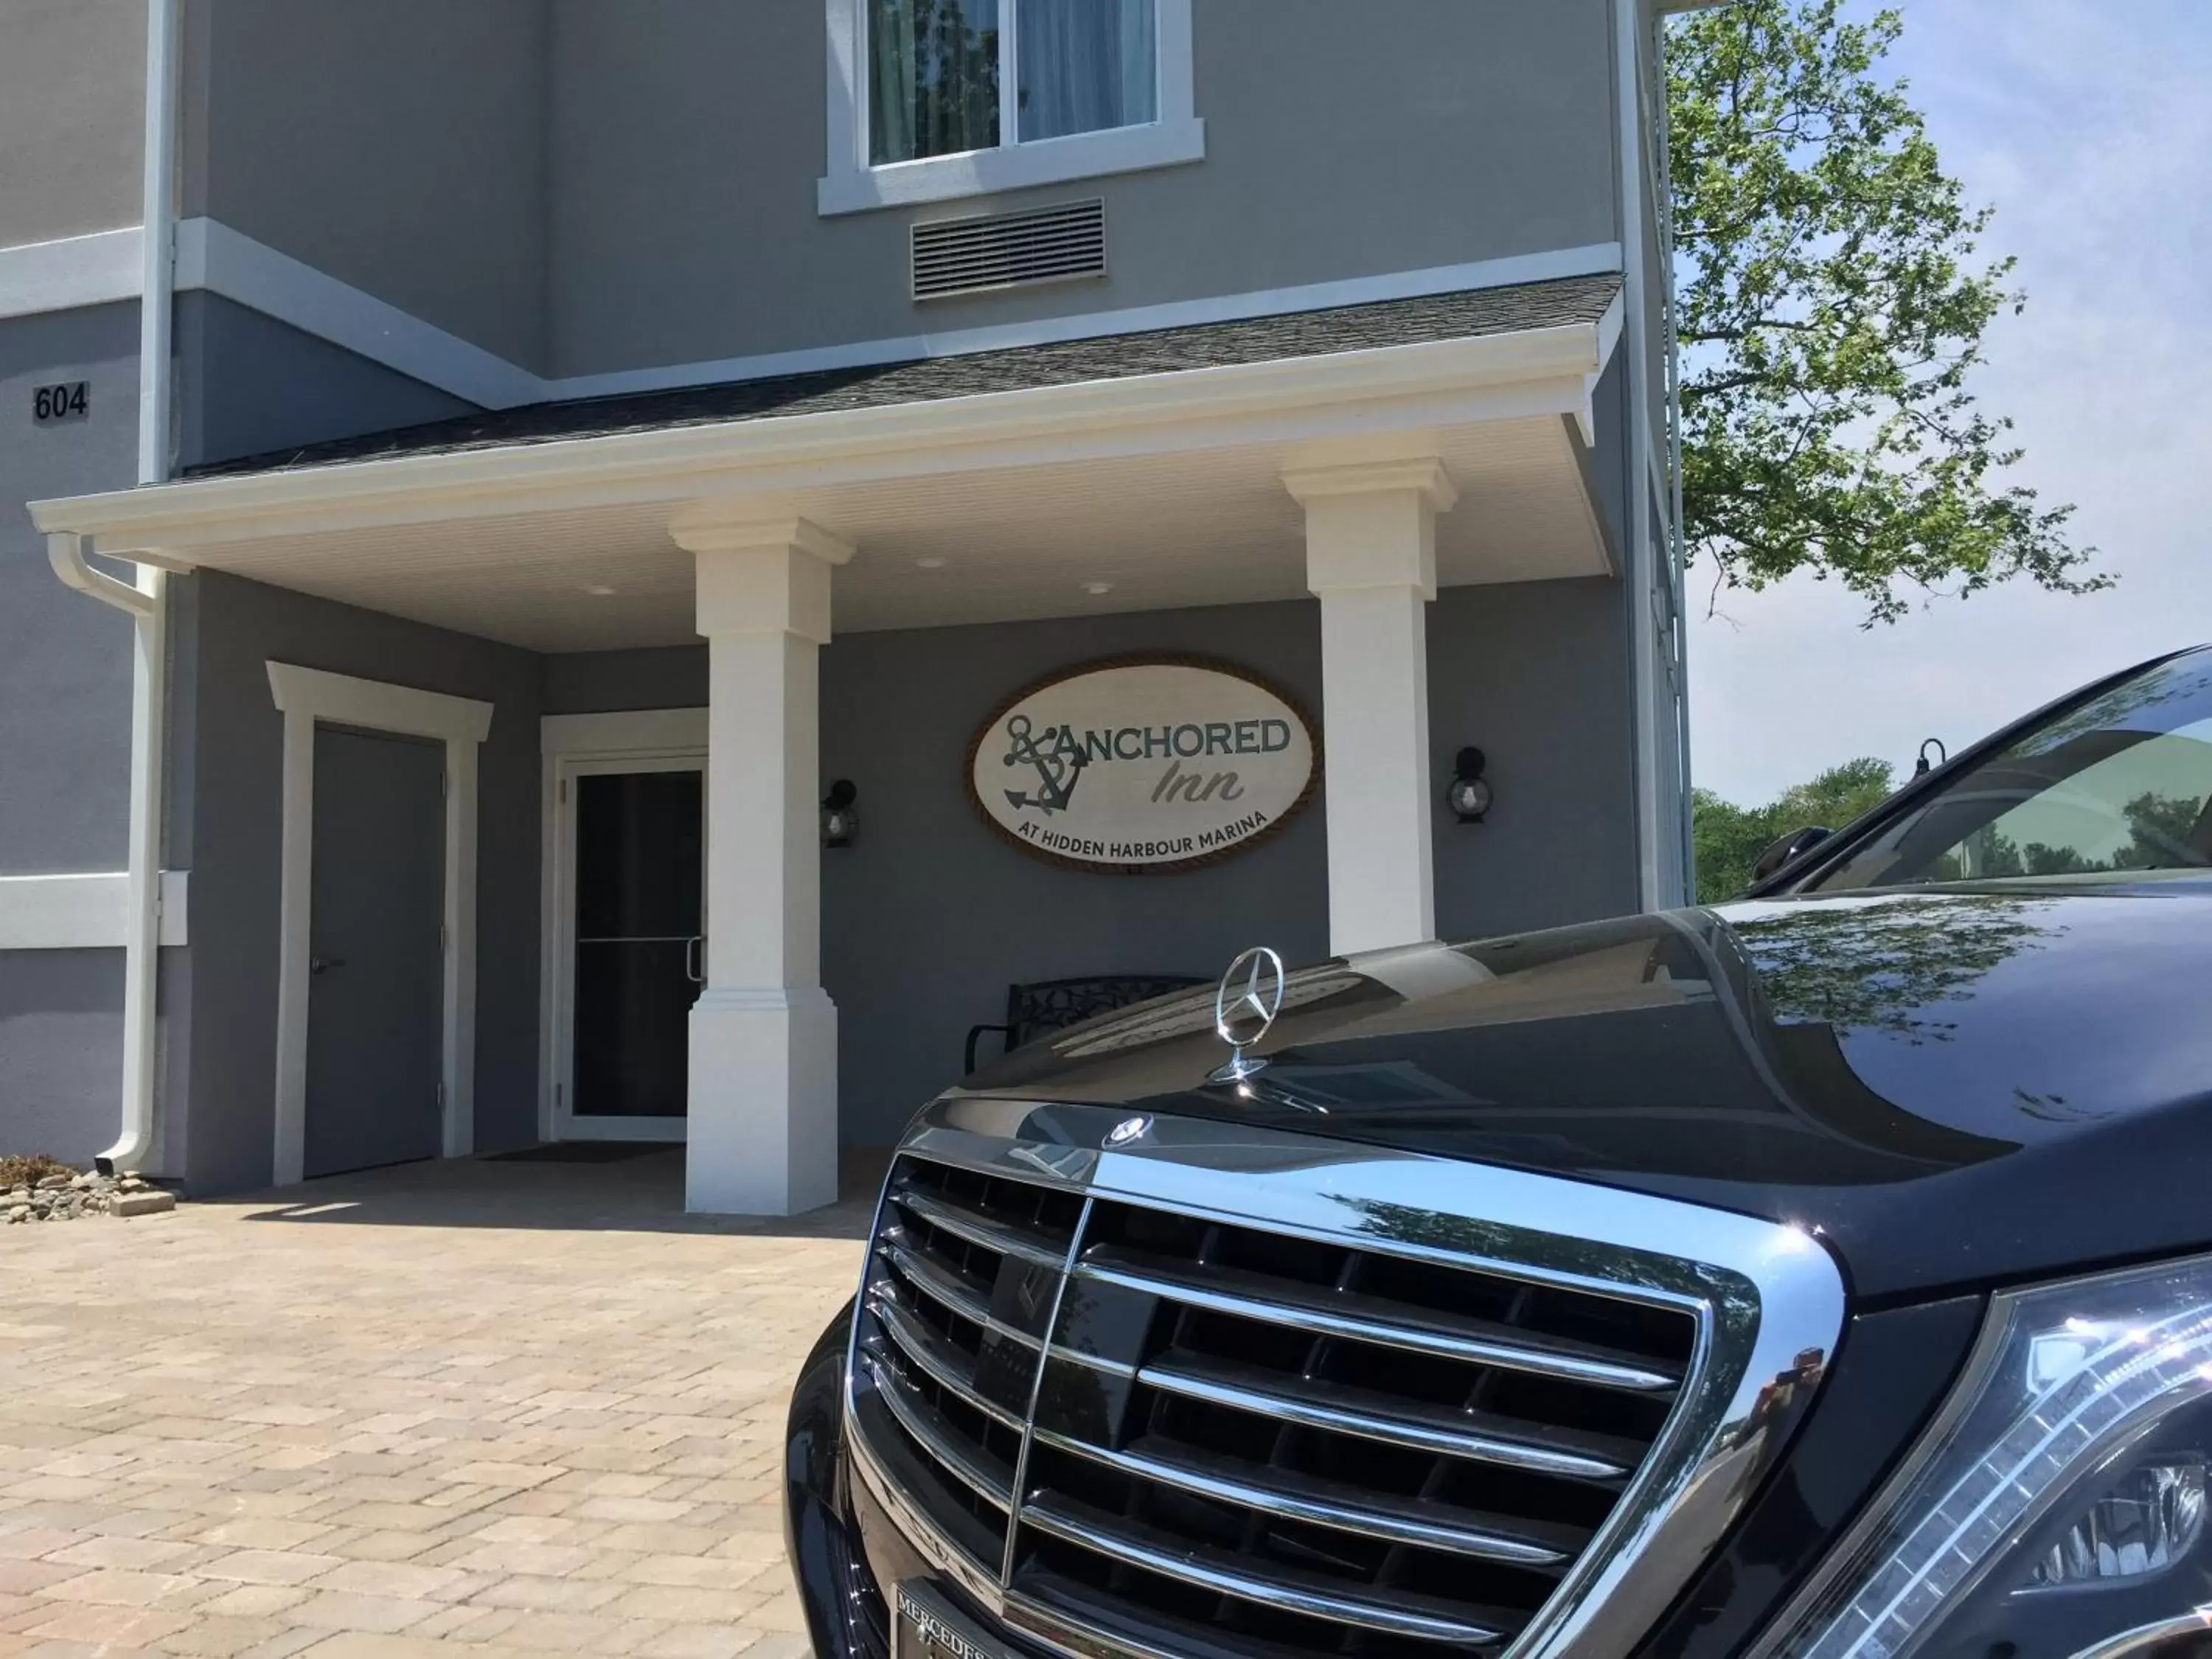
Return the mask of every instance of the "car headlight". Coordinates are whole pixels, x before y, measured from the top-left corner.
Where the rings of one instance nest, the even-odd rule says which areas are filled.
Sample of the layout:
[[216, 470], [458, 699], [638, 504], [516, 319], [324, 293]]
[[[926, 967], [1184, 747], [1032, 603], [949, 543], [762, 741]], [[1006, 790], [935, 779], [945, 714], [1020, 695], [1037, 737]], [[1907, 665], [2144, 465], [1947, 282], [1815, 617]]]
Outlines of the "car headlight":
[[2212, 1548], [2206, 1545], [2208, 1462], [2212, 1462], [2212, 1258], [2200, 1258], [1998, 1294], [1966, 1370], [1940, 1414], [1863, 1517], [1755, 1649], [1763, 1659], [1899, 1659], [1919, 1652], [1984, 1659], [2057, 1659], [2092, 1651], [2102, 1658], [2212, 1654]]

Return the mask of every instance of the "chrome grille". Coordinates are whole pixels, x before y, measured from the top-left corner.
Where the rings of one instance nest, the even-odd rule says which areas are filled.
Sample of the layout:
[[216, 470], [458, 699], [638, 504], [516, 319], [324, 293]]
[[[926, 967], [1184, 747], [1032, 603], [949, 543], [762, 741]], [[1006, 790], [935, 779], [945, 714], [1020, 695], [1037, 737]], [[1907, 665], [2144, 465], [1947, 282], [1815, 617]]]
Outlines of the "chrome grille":
[[[1263, 1132], [1161, 1120], [1136, 1150], [1103, 1150], [1120, 1113], [980, 1101], [937, 1107], [893, 1164], [872, 1248], [854, 1341], [850, 1406], [857, 1474], [913, 1543], [968, 1595], [1028, 1638], [1068, 1654], [1343, 1656], [1370, 1659], [1558, 1653], [1662, 1606], [1727, 1518], [1782, 1423], [1756, 1421], [1750, 1367], [1825, 1353], [1840, 1322], [1840, 1285], [1823, 1253], [1784, 1229], [1658, 1200], [1608, 1195], [1747, 1258], [1759, 1245], [1805, 1259], [1753, 1273], [1553, 1231], [1557, 1206], [1593, 1188]], [[1784, 1289], [1803, 1303], [1762, 1321], [1762, 1293]], [[1510, 1191], [1504, 1220], [1485, 1212], [1485, 1194]], [[1723, 1455], [1740, 1473], [1701, 1483]]]
[[1074, 1194], [904, 1158], [891, 1172], [872, 1249], [856, 1335], [854, 1362], [865, 1430], [872, 1443], [909, 1464], [921, 1480], [909, 1483], [915, 1498], [981, 1568], [996, 1575], [1003, 1559], [1014, 1480], [1044, 1344], [1083, 1203]]
[[1143, 1607], [1175, 1643], [1229, 1632], [1302, 1651], [1378, 1653], [1401, 1644], [1494, 1650], [1520, 1633], [1589, 1543], [1666, 1422], [1695, 1343], [1696, 1322], [1688, 1314], [1117, 1203], [1098, 1202], [1090, 1215], [1039, 1388], [1013, 1582], [1076, 1617]]

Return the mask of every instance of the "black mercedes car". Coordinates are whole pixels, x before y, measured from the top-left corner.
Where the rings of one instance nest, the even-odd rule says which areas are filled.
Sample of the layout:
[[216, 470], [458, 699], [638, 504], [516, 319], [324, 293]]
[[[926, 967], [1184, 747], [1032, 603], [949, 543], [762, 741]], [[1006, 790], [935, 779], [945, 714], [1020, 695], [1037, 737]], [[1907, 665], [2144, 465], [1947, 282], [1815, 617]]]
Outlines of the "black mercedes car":
[[1020, 1048], [922, 1111], [890, 1170], [856, 1304], [823, 1335], [793, 1401], [787, 1462], [789, 1547], [821, 1658], [1438, 1659], [1455, 1655], [1889, 1659], [1919, 1652], [2000, 1659], [2204, 1652], [2212, 1632], [2212, 649], [2172, 655], [2090, 687], [1954, 758], [1836, 834], [1796, 836], [1744, 902], [1467, 944], [1376, 953], [1284, 974], [1264, 950], [1246, 953], [1214, 991], [1148, 1003]]

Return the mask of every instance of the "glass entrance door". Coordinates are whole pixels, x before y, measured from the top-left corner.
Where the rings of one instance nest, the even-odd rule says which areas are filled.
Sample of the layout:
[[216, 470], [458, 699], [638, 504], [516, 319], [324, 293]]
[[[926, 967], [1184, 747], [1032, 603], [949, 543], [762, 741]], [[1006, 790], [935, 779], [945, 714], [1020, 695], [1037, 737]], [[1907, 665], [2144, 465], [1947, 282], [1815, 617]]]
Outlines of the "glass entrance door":
[[569, 879], [568, 1065], [556, 1127], [569, 1138], [681, 1139], [687, 1108], [688, 1015], [703, 981], [703, 788], [699, 769], [653, 770], [578, 769], [566, 780], [571, 805]]

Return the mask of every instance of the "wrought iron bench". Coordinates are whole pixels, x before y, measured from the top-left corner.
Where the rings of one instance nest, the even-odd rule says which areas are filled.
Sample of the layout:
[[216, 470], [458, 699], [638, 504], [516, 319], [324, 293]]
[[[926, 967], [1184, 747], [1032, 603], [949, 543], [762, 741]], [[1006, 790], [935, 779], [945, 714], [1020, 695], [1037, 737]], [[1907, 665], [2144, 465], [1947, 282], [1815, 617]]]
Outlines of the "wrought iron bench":
[[1118, 975], [1065, 979], [1009, 986], [1005, 1023], [976, 1024], [967, 1033], [963, 1071], [970, 1074], [976, 1069], [978, 1041], [987, 1033], [997, 1032], [1004, 1038], [1004, 1052], [1011, 1052], [1047, 1033], [1156, 997], [1211, 982], [1200, 977], [1165, 975]]

